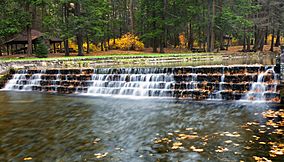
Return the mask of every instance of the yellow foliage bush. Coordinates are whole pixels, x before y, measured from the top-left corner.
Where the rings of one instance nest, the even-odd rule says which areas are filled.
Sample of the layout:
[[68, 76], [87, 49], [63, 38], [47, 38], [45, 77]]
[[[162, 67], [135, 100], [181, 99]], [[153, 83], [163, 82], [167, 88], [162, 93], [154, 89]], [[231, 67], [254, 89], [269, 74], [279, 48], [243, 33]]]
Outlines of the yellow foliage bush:
[[180, 33], [179, 37], [180, 47], [182, 48], [186, 48], [186, 42], [185, 33], [183, 32], [184, 33]]
[[[78, 51], [78, 46], [76, 42], [72, 40], [70, 40], [68, 41], [69, 47], [69, 48], [74, 49], [72, 50]], [[96, 44], [91, 43], [89, 44], [90, 52], [99, 51], [100, 51], [100, 48], [95, 45]], [[87, 43], [85, 42], [84, 41], [83, 46], [84, 51], [87, 51]]]
[[[116, 40], [116, 45], [115, 43], [116, 48], [124, 50], [135, 50], [139, 51], [144, 49], [144, 43], [139, 40], [138, 36], [136, 36], [130, 33], [128, 33], [124, 35], [120, 38]], [[110, 41], [110, 45], [111, 43], [112, 42], [112, 46], [113, 45], [113, 41], [112, 41]]]

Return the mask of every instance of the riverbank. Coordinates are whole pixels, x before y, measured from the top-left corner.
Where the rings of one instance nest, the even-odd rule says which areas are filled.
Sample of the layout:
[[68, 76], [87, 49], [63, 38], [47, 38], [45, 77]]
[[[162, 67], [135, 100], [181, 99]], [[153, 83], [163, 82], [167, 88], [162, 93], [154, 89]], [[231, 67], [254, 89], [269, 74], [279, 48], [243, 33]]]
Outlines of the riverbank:
[[[34, 56], [29, 56], [26, 54], [20, 54], [5, 56], [0, 56], [0, 61], [6, 61], [11, 60], [9, 61], [28, 60], [38, 60], [59, 59], [63, 59], [83, 58], [89, 58], [93, 57], [98, 58], [106, 57], [133, 56], [150, 56], [155, 57], [171, 55], [188, 54], [202, 54], [207, 53], [209, 52], [197, 53], [199, 52], [194, 53], [186, 49], [180, 48], [167, 48], [165, 49], [165, 53], [153, 53], [151, 48], [146, 48], [145, 50], [141, 51], [132, 51], [116, 50], [100, 51], [96, 51], [89, 54], [85, 54], [85, 56], [77, 56], [77, 53], [70, 53], [70, 56], [65, 57], [64, 53], [50, 53], [47, 58], [37, 58]], [[213, 53], [213, 52], [210, 54], [218, 55], [220, 54], [225, 55], [229, 57], [237, 55], [239, 56], [242, 55], [251, 55], [255, 54], [262, 55], [279, 54], [280, 52], [280, 48], [276, 47], [274, 48], [274, 52], [270, 52], [270, 46], [266, 45], [264, 48], [263, 52], [241, 52], [242, 48], [242, 46], [234, 46], [229, 48], [229, 50], [224, 50], [217, 53]]]
[[259, 53], [239, 53], [228, 55], [224, 53], [183, 53], [175, 54], [171, 53], [163, 54], [150, 54], [143, 53], [139, 54], [115, 54], [95, 56], [86, 56], [78, 57], [74, 56], [69, 57], [47, 58], [4, 58], [0, 59], [0, 74], [4, 73], [11, 68], [18, 69], [43, 68], [41, 69], [50, 68], [82, 68], [117, 67], [154, 67], [161, 66], [165, 67], [184, 66], [214, 65], [220, 65], [243, 64], [254, 64], [271, 65], [275, 63], [276, 54], [272, 54], [274, 53], [264, 55]]

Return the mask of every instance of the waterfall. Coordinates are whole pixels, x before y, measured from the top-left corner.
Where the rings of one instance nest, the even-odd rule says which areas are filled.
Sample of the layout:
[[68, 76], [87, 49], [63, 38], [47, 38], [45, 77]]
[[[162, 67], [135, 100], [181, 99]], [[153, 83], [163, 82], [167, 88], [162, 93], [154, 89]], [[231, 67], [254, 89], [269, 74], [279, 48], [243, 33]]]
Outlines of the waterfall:
[[225, 78], [225, 74], [223, 73], [221, 77], [221, 79], [219, 83], [219, 89], [216, 93], [216, 99], [217, 99], [221, 100], [222, 98], [222, 94], [221, 94], [223, 90], [223, 85], [225, 82], [224, 83]]
[[144, 97], [162, 97], [179, 98], [193, 100], [203, 100], [207, 99], [216, 100], [241, 100], [239, 99], [258, 101], [278, 101], [280, 97], [279, 89], [278, 91], [279, 77], [275, 72], [273, 66], [267, 67], [259, 65], [233, 65], [231, 66], [205, 66], [193, 67], [155, 68], [112, 68], [90, 69], [71, 69], [21, 70], [17, 71], [7, 83], [3, 90], [32, 91], [37, 91], [68, 94], [76, 93], [81, 95], [104, 96]]
[[150, 69], [132, 69], [128, 68], [130, 69], [125, 69], [118, 74], [108, 74], [109, 71], [102, 70], [98, 71], [94, 74], [92, 76], [93, 85], [89, 88], [87, 94], [92, 95], [102, 95], [133, 96], [137, 96], [146, 97], [150, 96], [155, 97], [165, 97], [167, 91], [171, 91], [170, 86], [174, 81], [173, 74], [163, 73], [157, 69], [152, 70]]
[[42, 86], [40, 85], [41, 77], [42, 73], [44, 73], [44, 71], [43, 69], [40, 73], [31, 75], [30, 78], [27, 74], [27, 70], [26, 72], [25, 70], [18, 74], [15, 74], [12, 79], [8, 81], [8, 82], [4, 88], [4, 90], [13, 90], [28, 91], [32, 91], [34, 86]]
[[267, 69], [265, 72], [261, 72], [258, 74], [256, 82], [253, 82], [249, 91], [246, 95], [245, 100], [263, 101], [266, 100], [266, 96], [265, 95], [273, 94], [277, 93], [278, 77], [274, 70], [274, 67], [270, 68], [264, 68]]

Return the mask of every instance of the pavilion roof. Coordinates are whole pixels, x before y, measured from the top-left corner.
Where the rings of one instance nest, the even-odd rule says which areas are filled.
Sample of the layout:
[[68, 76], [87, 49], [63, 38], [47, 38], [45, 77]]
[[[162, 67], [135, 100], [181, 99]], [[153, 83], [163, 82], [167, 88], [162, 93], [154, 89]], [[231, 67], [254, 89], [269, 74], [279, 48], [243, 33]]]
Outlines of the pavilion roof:
[[[26, 43], [28, 42], [27, 35], [27, 31], [25, 31], [17, 35], [13, 38], [9, 40], [6, 42], [4, 43], [7, 44], [11, 44], [22, 43]], [[39, 31], [32, 29], [31, 32], [32, 37], [32, 41], [36, 40], [37, 39], [42, 36], [44, 36], [42, 35], [44, 34]]]
[[[5, 44], [27, 44], [28, 41], [27, 36], [27, 31], [25, 31], [15, 36], [11, 39], [5, 42]], [[37, 30], [32, 29], [31, 32], [32, 37], [32, 41], [33, 41], [43, 36], [44, 34], [41, 32]], [[55, 43], [62, 42], [63, 40], [59, 38], [55, 37], [52, 37], [48, 39], [51, 43]]]

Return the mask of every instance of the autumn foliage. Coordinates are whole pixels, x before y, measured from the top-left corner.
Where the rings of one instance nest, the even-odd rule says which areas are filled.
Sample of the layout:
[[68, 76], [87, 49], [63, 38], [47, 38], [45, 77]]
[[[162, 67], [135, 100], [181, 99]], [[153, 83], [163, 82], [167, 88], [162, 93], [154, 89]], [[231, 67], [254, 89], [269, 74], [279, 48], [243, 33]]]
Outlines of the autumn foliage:
[[179, 37], [180, 47], [182, 48], [186, 48], [186, 42], [185, 33], [183, 32], [184, 33], [180, 33]]
[[135, 34], [128, 33], [124, 35], [120, 38], [116, 40], [116, 48], [123, 50], [135, 50], [140, 51], [144, 49], [144, 43], [139, 40], [138, 36], [133, 35]]

